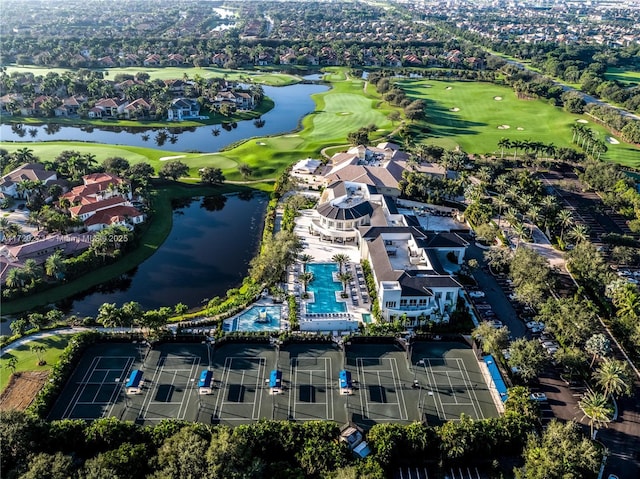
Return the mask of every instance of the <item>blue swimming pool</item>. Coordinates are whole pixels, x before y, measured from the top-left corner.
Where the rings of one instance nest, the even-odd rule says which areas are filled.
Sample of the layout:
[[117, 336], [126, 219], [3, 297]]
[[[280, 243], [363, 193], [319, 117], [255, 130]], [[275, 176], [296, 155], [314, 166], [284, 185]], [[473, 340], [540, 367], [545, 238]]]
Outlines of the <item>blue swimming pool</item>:
[[306, 270], [312, 273], [314, 279], [307, 285], [307, 290], [314, 293], [315, 302], [311, 303], [307, 303], [306, 313], [337, 313], [346, 312], [347, 308], [345, 303], [336, 301], [335, 296], [336, 291], [342, 291], [342, 283], [333, 281], [332, 272], [338, 272], [338, 265], [334, 263], [313, 263], [306, 265]]
[[222, 328], [226, 331], [276, 331], [280, 330], [281, 306], [253, 306], [232, 320], [232, 324], [226, 321]]

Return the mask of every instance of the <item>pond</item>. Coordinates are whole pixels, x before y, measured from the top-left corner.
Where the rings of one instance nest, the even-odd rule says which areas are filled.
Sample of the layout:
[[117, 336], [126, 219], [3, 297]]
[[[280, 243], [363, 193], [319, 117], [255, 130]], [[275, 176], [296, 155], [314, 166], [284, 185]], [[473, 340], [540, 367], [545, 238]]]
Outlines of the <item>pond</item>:
[[207, 303], [212, 297], [225, 295], [228, 289], [239, 286], [247, 273], [249, 262], [257, 252], [262, 231], [268, 197], [262, 193], [251, 195], [222, 195], [181, 200], [174, 202], [172, 231], [160, 248], [152, 256], [126, 275], [57, 304], [62, 310], [82, 316], [95, 316], [99, 307], [106, 302], [121, 306], [124, 302], [137, 301], [146, 309], [153, 309], [163, 306], [173, 306], [181, 301], [191, 308]]
[[160, 148], [167, 151], [183, 152], [188, 151], [215, 152], [228, 145], [247, 138], [280, 134], [289, 132], [297, 128], [301, 119], [315, 108], [311, 95], [329, 90], [328, 86], [315, 84], [296, 84], [282, 87], [263, 87], [266, 95], [274, 101], [275, 107], [261, 117], [260, 121], [248, 120], [226, 125], [219, 125], [185, 128], [176, 123], [169, 124], [167, 128], [123, 127], [115, 125], [111, 127], [81, 126], [62, 126], [54, 124], [42, 125], [25, 125], [19, 130], [16, 125], [0, 124], [0, 138], [4, 141], [82, 141], [143, 147]]

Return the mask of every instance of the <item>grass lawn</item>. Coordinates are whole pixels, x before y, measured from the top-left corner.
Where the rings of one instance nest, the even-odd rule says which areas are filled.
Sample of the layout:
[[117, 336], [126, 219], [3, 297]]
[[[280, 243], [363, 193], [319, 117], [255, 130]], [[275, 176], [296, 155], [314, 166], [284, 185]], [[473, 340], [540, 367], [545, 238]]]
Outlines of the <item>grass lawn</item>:
[[[72, 334], [60, 334], [28, 342], [14, 350], [0, 357], [0, 391], [4, 390], [8, 383], [11, 372], [6, 366], [11, 356], [17, 358], [16, 372], [29, 371], [42, 371], [49, 370], [57, 363], [62, 352], [69, 342], [75, 336]], [[30, 350], [33, 345], [41, 345], [45, 347], [45, 351], [42, 355], [47, 364], [43, 366], [38, 366], [38, 360], [36, 354]]]
[[[294, 75], [275, 72], [264, 73], [260, 71], [246, 70], [231, 70], [214, 67], [169, 67], [155, 68], [141, 66], [137, 67], [93, 69], [105, 73], [107, 78], [113, 79], [118, 74], [134, 75], [140, 72], [148, 73], [151, 79], [183, 79], [185, 74], [191, 79], [198, 75], [204, 78], [218, 78], [222, 77], [229, 80], [246, 80], [267, 85], [280, 86], [298, 83], [301, 79]], [[50, 72], [55, 72], [59, 74], [78, 71], [74, 69], [28, 66], [7, 66], [7, 73], [18, 72], [27, 72], [43, 76]]]
[[[590, 121], [587, 116], [568, 113], [541, 100], [521, 100], [516, 97], [512, 89], [488, 83], [453, 81], [409, 80], [398, 82], [410, 97], [423, 99], [427, 105], [427, 120], [417, 125], [416, 131], [423, 127], [428, 128], [422, 139], [449, 149], [459, 146], [467, 152], [481, 154], [498, 152], [497, 142], [502, 138], [540, 141], [562, 147], [575, 146], [571, 144], [572, 133], [570, 128], [578, 120], [588, 121], [587, 126], [603, 139], [610, 137], [610, 133], [604, 128]], [[618, 144], [607, 143], [609, 150], [602, 158], [631, 166], [640, 166], [640, 150], [631, 145], [622, 143]]]
[[605, 74], [605, 78], [608, 80], [613, 80], [618, 81], [625, 84], [640, 84], [640, 71], [635, 71], [627, 70], [619, 68], [608, 68]]

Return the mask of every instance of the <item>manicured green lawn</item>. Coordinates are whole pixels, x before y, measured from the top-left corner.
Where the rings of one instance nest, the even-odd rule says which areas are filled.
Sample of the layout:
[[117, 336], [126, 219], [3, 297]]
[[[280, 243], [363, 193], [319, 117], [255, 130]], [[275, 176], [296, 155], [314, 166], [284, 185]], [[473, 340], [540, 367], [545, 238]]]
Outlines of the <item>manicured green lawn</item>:
[[614, 80], [618, 81], [622, 83], [629, 84], [633, 83], [636, 84], [640, 84], [640, 71], [635, 71], [627, 70], [619, 68], [608, 68], [605, 74], [605, 78], [608, 80]]
[[[49, 370], [57, 363], [62, 352], [74, 335], [72, 334], [59, 334], [28, 342], [14, 350], [3, 355], [0, 359], [0, 391], [4, 390], [8, 383], [11, 373], [11, 371], [5, 367], [12, 356], [17, 358], [16, 372], [29, 371], [42, 371]], [[46, 363], [44, 366], [38, 366], [38, 360], [36, 354], [30, 350], [33, 345], [40, 345], [46, 347], [42, 356]]]
[[[611, 136], [604, 128], [590, 121], [587, 116], [568, 113], [541, 100], [521, 100], [516, 97], [512, 89], [488, 83], [470, 82], [454, 82], [423, 80], [399, 82], [410, 97], [423, 99], [427, 105], [427, 119], [424, 125], [431, 130], [425, 136], [427, 142], [437, 144], [447, 148], [459, 146], [467, 152], [480, 154], [498, 152], [497, 142], [502, 138], [513, 140], [534, 140], [562, 147], [572, 146], [571, 141], [572, 136], [571, 127], [578, 120], [588, 121], [587, 126], [603, 139]], [[640, 166], [640, 150], [628, 144], [615, 144], [607, 143], [609, 150], [602, 158], [631, 166]]]
[[[267, 73], [250, 70], [231, 70], [214, 67], [168, 67], [156, 68], [140, 66], [141, 67], [111, 68], [95, 69], [106, 73], [111, 80], [118, 74], [134, 75], [140, 72], [148, 73], [151, 79], [183, 79], [185, 74], [191, 79], [198, 75], [204, 78], [218, 78], [222, 77], [229, 80], [244, 80], [249, 79], [254, 82], [268, 85], [279, 86], [298, 83], [301, 79], [294, 75], [273, 72]], [[18, 72], [27, 72], [43, 76], [50, 72], [62, 73], [77, 71], [73, 69], [24, 66], [7, 66], [7, 73]]]

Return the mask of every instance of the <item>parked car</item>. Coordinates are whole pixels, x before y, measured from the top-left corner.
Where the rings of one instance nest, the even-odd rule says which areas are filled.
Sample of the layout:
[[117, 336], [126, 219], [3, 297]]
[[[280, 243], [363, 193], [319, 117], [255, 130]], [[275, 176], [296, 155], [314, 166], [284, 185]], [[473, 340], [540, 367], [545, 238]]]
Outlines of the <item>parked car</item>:
[[530, 399], [537, 402], [542, 402], [547, 401], [547, 397], [545, 393], [539, 392], [535, 392], [530, 395]]
[[498, 329], [502, 327], [503, 327], [503, 325], [502, 321], [495, 319], [490, 321], [491, 325], [495, 328]]
[[485, 293], [482, 291], [471, 291], [468, 293], [471, 298], [481, 298], [485, 297]]

